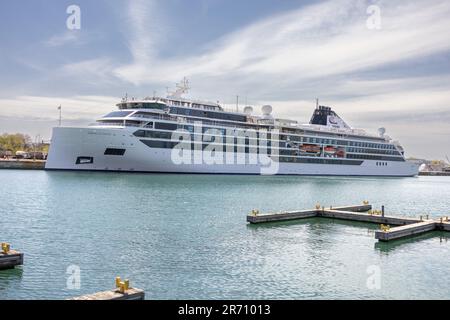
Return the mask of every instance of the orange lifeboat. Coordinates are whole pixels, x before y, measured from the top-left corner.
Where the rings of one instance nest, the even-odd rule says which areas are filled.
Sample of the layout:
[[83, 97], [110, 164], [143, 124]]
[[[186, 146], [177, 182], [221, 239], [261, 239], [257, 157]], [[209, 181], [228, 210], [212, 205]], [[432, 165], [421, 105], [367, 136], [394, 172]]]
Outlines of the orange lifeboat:
[[317, 145], [315, 145], [305, 144], [301, 146], [300, 149], [302, 152], [311, 153], [316, 153], [316, 154], [321, 152], [321, 147]]
[[324, 152], [328, 154], [336, 154], [337, 150], [336, 148], [331, 146], [328, 146], [324, 148]]

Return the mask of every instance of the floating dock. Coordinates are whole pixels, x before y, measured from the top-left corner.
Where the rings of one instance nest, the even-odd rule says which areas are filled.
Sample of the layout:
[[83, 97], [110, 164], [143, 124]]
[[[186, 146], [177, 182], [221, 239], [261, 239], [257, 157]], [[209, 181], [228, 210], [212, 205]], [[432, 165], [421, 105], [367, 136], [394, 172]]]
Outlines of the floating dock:
[[2, 243], [1, 245], [0, 258], [0, 270], [11, 269], [17, 266], [23, 265], [24, 258], [24, 254], [20, 252], [14, 250], [10, 250], [10, 245], [6, 243]]
[[139, 289], [132, 288], [123, 293], [117, 290], [113, 290], [101, 292], [89, 295], [86, 295], [69, 299], [70, 300], [88, 301], [89, 300], [104, 300], [102, 301], [111, 300], [145, 300], [145, 291]]
[[106, 291], [88, 295], [86, 295], [69, 299], [70, 300], [88, 301], [89, 300], [93, 301], [94, 300], [100, 300], [104, 301], [109, 300], [145, 300], [145, 293], [143, 290], [130, 287], [130, 281], [126, 280], [122, 281], [121, 277], [116, 277], [115, 284], [116, 282], [116, 287], [114, 290]]
[[436, 230], [436, 223], [433, 221], [425, 221], [403, 226], [381, 230], [375, 232], [375, 239], [382, 241], [388, 241], [402, 238], [416, 235]]
[[431, 220], [423, 217], [417, 218], [389, 216], [385, 215], [384, 205], [380, 211], [372, 210], [372, 205], [365, 201], [364, 204], [360, 205], [340, 207], [331, 207], [327, 208], [317, 205], [315, 209], [311, 210], [297, 211], [277, 213], [261, 214], [256, 210], [247, 216], [247, 221], [251, 224], [260, 224], [265, 223], [298, 220], [309, 218], [318, 217], [351, 221], [377, 224], [381, 225], [381, 229], [375, 232], [375, 239], [385, 242], [433, 231], [450, 231], [450, 224], [448, 216], [439, 220]]

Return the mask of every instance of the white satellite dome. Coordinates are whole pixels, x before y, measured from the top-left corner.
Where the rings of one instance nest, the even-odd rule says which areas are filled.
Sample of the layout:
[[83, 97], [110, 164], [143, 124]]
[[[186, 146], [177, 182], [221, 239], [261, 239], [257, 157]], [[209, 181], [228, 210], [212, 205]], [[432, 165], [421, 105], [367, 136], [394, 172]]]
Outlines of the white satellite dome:
[[244, 109], [244, 113], [249, 116], [252, 115], [253, 111], [254, 113], [253, 107], [249, 106], [246, 106]]
[[272, 115], [271, 116], [272, 110], [273, 112], [272, 106], [268, 105], [264, 105], [262, 108], [262, 114], [263, 114], [261, 118], [264, 120], [272, 120], [274, 119]]
[[264, 105], [262, 108], [262, 112], [264, 116], [268, 116], [271, 115], [271, 114], [273, 110], [272, 106], [270, 105]]

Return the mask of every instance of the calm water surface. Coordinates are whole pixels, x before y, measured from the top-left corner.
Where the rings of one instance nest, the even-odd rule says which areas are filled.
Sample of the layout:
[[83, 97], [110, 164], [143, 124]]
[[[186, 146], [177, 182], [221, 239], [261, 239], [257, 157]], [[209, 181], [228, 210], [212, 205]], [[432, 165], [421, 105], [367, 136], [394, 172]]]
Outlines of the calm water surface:
[[[326, 205], [341, 205], [358, 204], [367, 199], [377, 206], [386, 205], [388, 213], [414, 216], [429, 214], [438, 217], [450, 214], [450, 177], [431, 177], [387, 179], [371, 178], [334, 178], [162, 175], [9, 171], [0, 171], [0, 241], [7, 241], [25, 253], [25, 264], [22, 268], [0, 272], [0, 299], [62, 299], [112, 288], [117, 275], [131, 279], [132, 284], [145, 290], [148, 299], [414, 299], [422, 298], [450, 299], [450, 234], [437, 232], [387, 245], [379, 245], [374, 238], [375, 226], [321, 219], [256, 226], [246, 225], [246, 214], [256, 207], [263, 212], [313, 208], [317, 202]], [[81, 268], [81, 290], [67, 289], [67, 268], [73, 264]], [[381, 289], [367, 288], [367, 269], [375, 265], [381, 272]]]

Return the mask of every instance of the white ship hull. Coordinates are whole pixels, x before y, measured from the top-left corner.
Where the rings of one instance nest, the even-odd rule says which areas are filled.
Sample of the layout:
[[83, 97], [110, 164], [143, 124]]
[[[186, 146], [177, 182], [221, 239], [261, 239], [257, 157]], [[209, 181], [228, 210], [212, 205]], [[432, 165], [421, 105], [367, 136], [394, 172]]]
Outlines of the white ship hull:
[[[106, 171], [165, 173], [229, 174], [235, 174], [258, 175], [262, 174], [261, 165], [217, 164], [212, 165], [202, 164], [175, 164], [172, 160], [172, 150], [151, 148], [141, 142], [133, 133], [137, 128], [54, 128], [50, 150], [45, 169], [52, 170]], [[275, 174], [279, 175], [344, 176], [378, 176], [409, 177], [418, 175], [418, 166], [414, 163], [398, 161], [385, 161], [387, 165], [383, 166], [377, 166], [377, 160], [364, 160], [361, 165], [314, 164], [306, 163], [279, 163], [279, 167]], [[106, 148], [117, 148], [126, 149], [124, 155], [104, 155]], [[92, 163], [76, 163], [79, 157], [92, 158]]]

